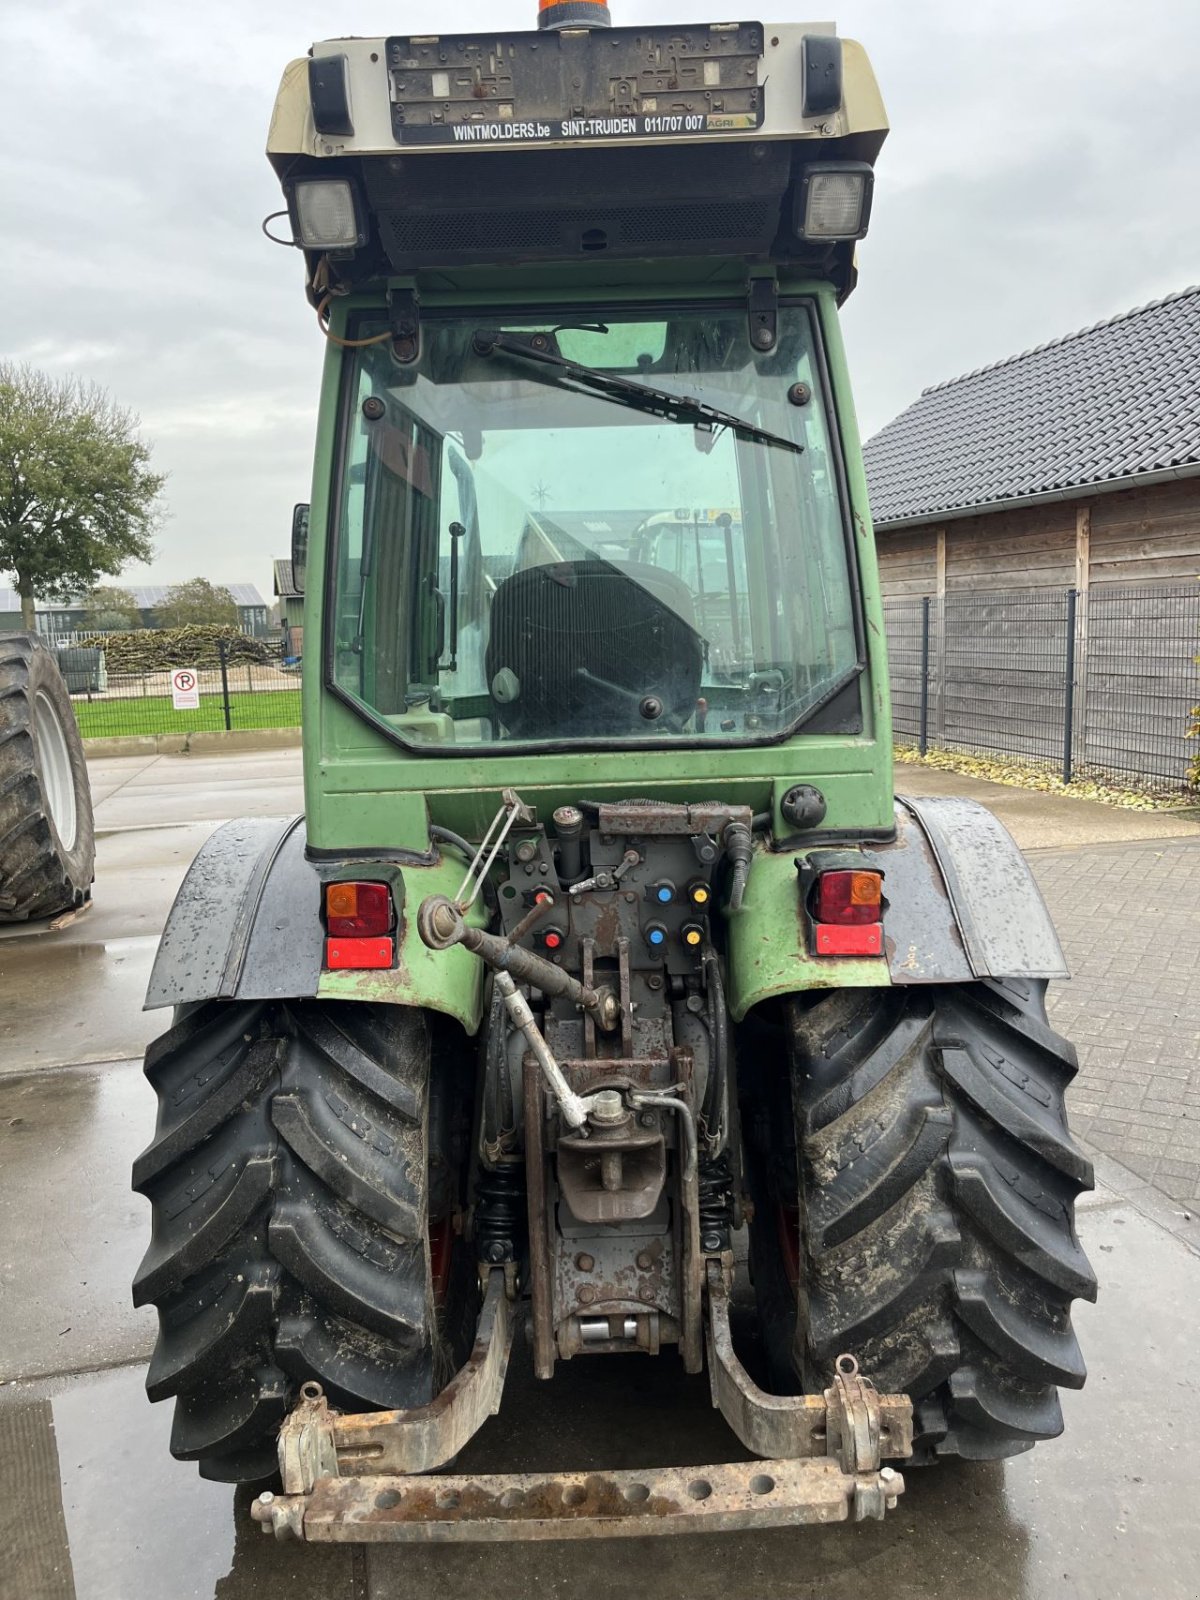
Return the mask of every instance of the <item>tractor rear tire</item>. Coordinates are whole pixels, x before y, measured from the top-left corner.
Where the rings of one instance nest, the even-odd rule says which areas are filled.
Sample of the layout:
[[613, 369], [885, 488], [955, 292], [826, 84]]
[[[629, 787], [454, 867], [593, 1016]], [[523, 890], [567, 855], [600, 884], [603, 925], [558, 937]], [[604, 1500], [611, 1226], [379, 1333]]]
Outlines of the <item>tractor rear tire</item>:
[[1081, 1387], [1086, 1369], [1069, 1319], [1072, 1298], [1095, 1299], [1097, 1281], [1075, 1235], [1074, 1197], [1093, 1186], [1092, 1168], [1068, 1133], [1063, 1095], [1077, 1068], [1075, 1052], [1046, 1022], [1043, 981], [1010, 980], [933, 988], [834, 991], [795, 1006], [790, 1020], [792, 1105], [774, 1111], [796, 1135], [758, 1158], [751, 1257], [762, 1332], [777, 1380], [811, 1392], [827, 1382], [837, 1355], [850, 1351], [882, 1392], [909, 1393], [914, 1402], [916, 1464], [950, 1455], [982, 1460], [1014, 1455], [1063, 1430], [1057, 1386]]
[[32, 635], [15, 635], [0, 640], [0, 922], [22, 922], [82, 907], [90, 895], [95, 857], [94, 826], [85, 756], [68, 691], [53, 654], [42, 640]]
[[282, 1004], [209, 1002], [187, 1010], [148, 1050], [145, 1070], [160, 1102], [155, 1139], [135, 1163], [132, 1186], [152, 1202], [153, 1240], [134, 1281], [134, 1304], [155, 1304], [161, 1327], [146, 1381], [151, 1400], [176, 1397], [171, 1453], [199, 1464], [202, 1477], [256, 1483], [276, 1473], [276, 1430], [304, 1380], [318, 1379], [333, 1405], [344, 1410], [414, 1407], [433, 1400], [457, 1360], [442, 1337], [432, 1281], [429, 1204], [430, 1029], [424, 1013], [409, 1008], [299, 1001]]

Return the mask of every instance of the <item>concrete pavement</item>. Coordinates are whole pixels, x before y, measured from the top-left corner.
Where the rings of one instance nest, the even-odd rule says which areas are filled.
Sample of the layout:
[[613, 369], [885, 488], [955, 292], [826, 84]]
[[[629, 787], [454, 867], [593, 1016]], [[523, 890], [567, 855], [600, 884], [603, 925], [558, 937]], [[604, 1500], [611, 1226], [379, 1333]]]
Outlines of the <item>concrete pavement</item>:
[[954, 795], [978, 800], [997, 815], [1024, 851], [1173, 838], [1200, 838], [1200, 821], [1176, 811], [1137, 811], [1071, 796], [1025, 789], [908, 762], [895, 763], [895, 788], [899, 793], [915, 795]]
[[[229, 815], [284, 813], [302, 808], [297, 751], [206, 759], [162, 757], [96, 764], [100, 861], [95, 909], [58, 934], [9, 929], [0, 940], [0, 1476], [0, 1595], [29, 1600], [171, 1600], [211, 1596], [213, 1600], [397, 1600], [543, 1594], [591, 1600], [596, 1590], [648, 1600], [840, 1600], [864, 1595], [995, 1600], [995, 1596], [1180, 1600], [1200, 1593], [1200, 1529], [1194, 1514], [1191, 1405], [1196, 1390], [1195, 1327], [1200, 1317], [1200, 1240], [1179, 1205], [1125, 1167], [1100, 1161], [1108, 1186], [1085, 1204], [1079, 1229], [1103, 1282], [1100, 1305], [1077, 1307], [1077, 1329], [1093, 1375], [1083, 1392], [1063, 1394], [1066, 1437], [1007, 1463], [948, 1466], [913, 1474], [897, 1513], [885, 1524], [584, 1546], [328, 1549], [276, 1545], [249, 1522], [247, 1494], [204, 1482], [168, 1455], [170, 1406], [149, 1407], [141, 1387], [154, 1314], [130, 1307], [127, 1288], [148, 1236], [148, 1207], [128, 1190], [130, 1162], [153, 1131], [154, 1103], [136, 1057], [165, 1019], [138, 1011], [158, 929], [189, 861], [212, 827]], [[463, 1455], [461, 1470], [586, 1465], [698, 1464], [739, 1454], [699, 1380], [687, 1380], [674, 1361], [572, 1362], [549, 1384], [536, 1384], [519, 1349], [503, 1407]], [[1155, 937], [1180, 945], [1183, 924], [1128, 926], [1138, 901], [1138, 871], [1124, 872], [1125, 909], [1114, 919], [1106, 906], [1129, 855], [1161, 862], [1152, 894], [1166, 897], [1179, 850], [1200, 858], [1186, 828], [1175, 841], [1113, 850], [1107, 840], [1154, 840], [1155, 818], [1085, 803], [1063, 823], [1057, 797], [977, 785], [1026, 848], [1072, 845], [1032, 857], [1076, 960], [1099, 995], [1112, 1001], [1102, 1049], [1140, 994], [1136, 969], [1113, 944], [1120, 938], [1158, 973], [1171, 968]], [[756, 1331], [743, 1305], [737, 1336], [753, 1363]], [[1097, 1093], [1084, 1039], [1085, 1070], [1072, 1094]], [[1179, 995], [1193, 1000], [1194, 972], [1174, 968]], [[921, 771], [920, 793], [949, 776]]]

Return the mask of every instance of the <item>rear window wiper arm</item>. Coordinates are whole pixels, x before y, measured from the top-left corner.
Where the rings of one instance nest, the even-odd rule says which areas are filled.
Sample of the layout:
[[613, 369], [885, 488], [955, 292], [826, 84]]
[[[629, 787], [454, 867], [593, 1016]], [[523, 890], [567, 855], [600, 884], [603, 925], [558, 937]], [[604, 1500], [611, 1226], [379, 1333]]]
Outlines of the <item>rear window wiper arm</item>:
[[489, 356], [498, 352], [546, 366], [561, 374], [561, 381], [570, 381], [586, 391], [635, 410], [708, 429], [727, 428], [739, 437], [802, 454], [804, 446], [697, 399], [670, 393], [616, 374], [589, 367], [567, 359], [548, 348], [541, 348], [532, 343], [536, 336], [522, 337], [491, 329], [478, 329], [473, 336], [473, 347], [477, 354]]

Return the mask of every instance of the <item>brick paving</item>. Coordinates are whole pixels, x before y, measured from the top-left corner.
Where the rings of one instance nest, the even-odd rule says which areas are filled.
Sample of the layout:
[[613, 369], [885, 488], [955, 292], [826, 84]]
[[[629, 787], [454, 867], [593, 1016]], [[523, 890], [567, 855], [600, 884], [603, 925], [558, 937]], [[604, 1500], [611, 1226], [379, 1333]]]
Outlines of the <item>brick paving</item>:
[[1072, 1129], [1184, 1207], [1200, 1204], [1200, 840], [1156, 842], [1033, 852], [1028, 857], [1057, 926], [1073, 976], [1071, 982], [1051, 985], [1049, 1005], [1052, 1022], [1079, 1048], [1080, 1072], [1067, 1098]]

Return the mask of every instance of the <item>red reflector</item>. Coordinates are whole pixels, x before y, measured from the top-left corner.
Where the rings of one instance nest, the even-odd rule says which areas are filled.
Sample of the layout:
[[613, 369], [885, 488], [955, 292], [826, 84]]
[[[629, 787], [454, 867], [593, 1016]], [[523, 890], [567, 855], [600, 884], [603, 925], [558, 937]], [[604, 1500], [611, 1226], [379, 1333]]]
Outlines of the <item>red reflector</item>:
[[326, 922], [329, 935], [338, 938], [350, 937], [381, 936], [389, 932], [392, 926], [392, 900], [388, 884], [369, 882], [340, 882], [326, 885]]
[[882, 953], [882, 923], [877, 922], [871, 925], [815, 925], [816, 953], [820, 955], [878, 955]]
[[815, 921], [822, 924], [836, 924], [844, 926], [873, 924], [879, 922], [882, 893], [880, 873], [849, 870], [834, 870], [820, 873], [817, 882]]
[[331, 937], [326, 942], [326, 965], [329, 970], [345, 969], [358, 970], [391, 968], [394, 964], [394, 940], [389, 937]]

